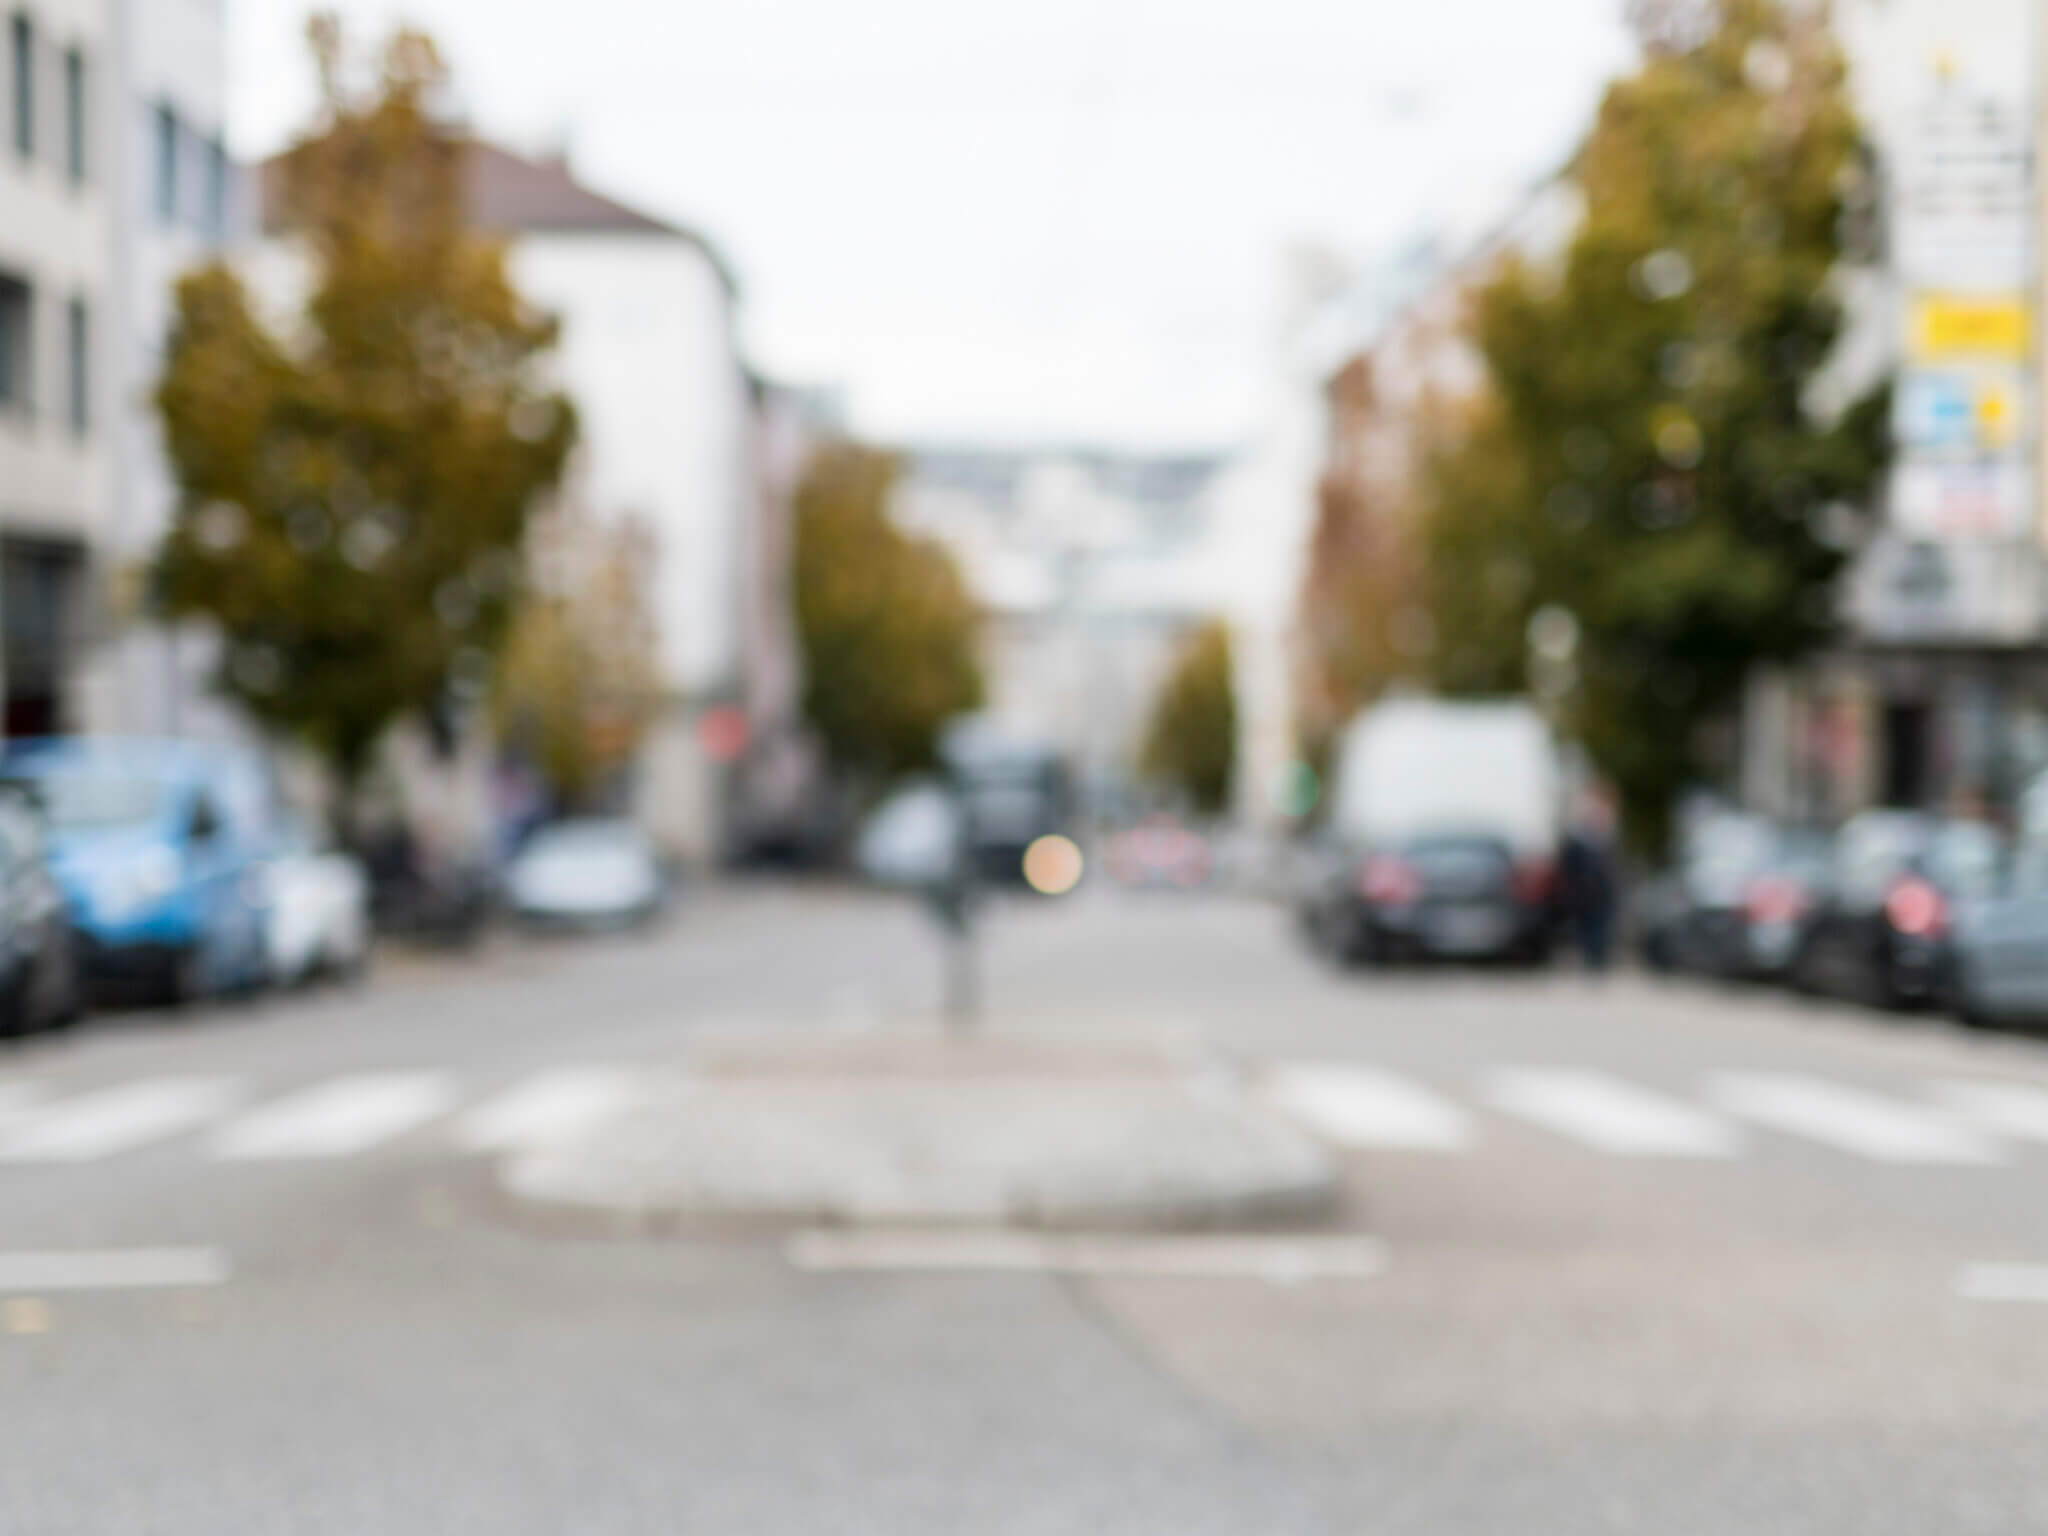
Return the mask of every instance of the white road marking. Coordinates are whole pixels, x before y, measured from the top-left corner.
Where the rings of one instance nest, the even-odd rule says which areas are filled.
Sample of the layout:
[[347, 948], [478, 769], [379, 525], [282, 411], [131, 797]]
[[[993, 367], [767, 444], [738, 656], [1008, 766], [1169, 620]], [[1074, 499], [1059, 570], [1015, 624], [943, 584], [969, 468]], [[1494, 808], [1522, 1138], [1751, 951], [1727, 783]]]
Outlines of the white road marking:
[[634, 1077], [618, 1068], [584, 1067], [553, 1070], [533, 1076], [459, 1118], [452, 1133], [456, 1145], [466, 1151], [483, 1152], [528, 1146], [570, 1136], [597, 1122], [635, 1096]]
[[18, 1080], [0, 1081], [0, 1131], [8, 1130], [22, 1123], [34, 1106], [41, 1102], [43, 1095], [38, 1086], [32, 1083]]
[[1619, 1156], [1697, 1159], [1727, 1159], [1737, 1152], [1740, 1140], [1734, 1128], [1697, 1108], [1599, 1072], [1574, 1069], [1512, 1069], [1493, 1074], [1484, 1087], [1483, 1095], [1493, 1106], [1599, 1150]]
[[228, 1111], [238, 1099], [238, 1085], [230, 1078], [180, 1077], [146, 1080], [66, 1099], [32, 1112], [0, 1134], [0, 1162], [82, 1162], [118, 1153], [195, 1128]]
[[232, 1161], [343, 1157], [357, 1153], [403, 1133], [444, 1112], [454, 1099], [447, 1074], [432, 1072], [366, 1074], [338, 1078], [277, 1100], [220, 1129], [209, 1148], [216, 1158]]
[[1324, 1137], [1342, 1146], [1441, 1151], [1460, 1150], [1471, 1141], [1470, 1121], [1465, 1112], [1443, 1098], [1402, 1077], [1373, 1068], [1343, 1064], [1292, 1063], [1279, 1066], [1267, 1076], [1267, 1094], [1278, 1107]]
[[1368, 1279], [1383, 1273], [1388, 1262], [1384, 1244], [1371, 1237], [1316, 1237], [1310, 1238], [1089, 1236], [976, 1231], [957, 1232], [817, 1229], [794, 1234], [785, 1245], [785, 1257], [795, 1268], [815, 1272], [981, 1272], [1260, 1280], [1277, 1285], [1326, 1279]]
[[1938, 1088], [1943, 1102], [1953, 1113], [1973, 1125], [1991, 1133], [2016, 1139], [2048, 1142], [2048, 1089], [2020, 1083], [1988, 1081], [1947, 1081]]
[[232, 1271], [228, 1258], [219, 1248], [197, 1247], [0, 1253], [0, 1293], [22, 1294], [216, 1286], [226, 1283]]
[[2010, 1263], [1977, 1263], [1966, 1266], [1956, 1277], [1954, 1289], [1959, 1298], [1976, 1301], [2048, 1303], [2048, 1264]]
[[1723, 1074], [1714, 1085], [1714, 1099], [1724, 1110], [1762, 1125], [1884, 1163], [1983, 1166], [2005, 1161], [1999, 1143], [1936, 1111], [1802, 1074]]

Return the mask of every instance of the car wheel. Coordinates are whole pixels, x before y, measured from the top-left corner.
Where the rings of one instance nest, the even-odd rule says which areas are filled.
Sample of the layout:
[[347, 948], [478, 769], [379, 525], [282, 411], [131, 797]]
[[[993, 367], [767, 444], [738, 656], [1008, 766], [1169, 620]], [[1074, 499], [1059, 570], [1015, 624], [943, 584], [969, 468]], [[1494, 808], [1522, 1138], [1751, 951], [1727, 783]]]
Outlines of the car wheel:
[[1375, 963], [1381, 958], [1371, 933], [1360, 924], [1351, 920], [1341, 908], [1332, 908], [1327, 915], [1324, 948], [1333, 963], [1344, 969], [1354, 969]]
[[1334, 960], [1336, 956], [1334, 925], [1328, 908], [1315, 907], [1304, 910], [1301, 930], [1306, 945], [1313, 954], [1325, 960]]
[[1867, 986], [1867, 1000], [1882, 1011], [1892, 1014], [1906, 1014], [1922, 1010], [1927, 1004], [1921, 995], [1902, 986], [1892, 963], [1886, 960], [1871, 966]]
[[207, 992], [203, 950], [200, 945], [194, 944], [173, 952], [164, 979], [163, 1002], [172, 1009], [184, 1009], [203, 999]]
[[351, 945], [338, 946], [335, 952], [323, 957], [323, 969], [338, 982], [346, 986], [359, 986], [368, 980], [371, 963], [370, 946], [366, 938], [360, 938]]
[[66, 1028], [77, 1023], [86, 1011], [86, 987], [83, 967], [75, 934], [69, 934], [60, 941], [60, 949], [55, 961], [58, 968], [56, 984], [53, 988], [55, 999], [46, 1025], [52, 1029]]
[[1958, 960], [1947, 989], [1949, 1010], [1962, 1025], [1973, 1030], [1986, 1030], [1995, 1027], [1996, 1021], [1986, 1007], [1978, 990], [1972, 983], [1969, 967]]
[[19, 1039], [30, 1033], [33, 1021], [30, 1016], [28, 978], [19, 971], [0, 986], [0, 1039]]

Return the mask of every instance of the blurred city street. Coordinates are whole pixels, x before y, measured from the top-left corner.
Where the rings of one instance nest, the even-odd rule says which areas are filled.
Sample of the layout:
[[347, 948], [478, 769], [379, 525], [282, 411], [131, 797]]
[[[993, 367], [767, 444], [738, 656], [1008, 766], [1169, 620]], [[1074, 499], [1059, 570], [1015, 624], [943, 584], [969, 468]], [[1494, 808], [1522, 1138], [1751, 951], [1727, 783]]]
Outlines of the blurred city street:
[[[988, 1027], [994, 1034], [1168, 1047], [1337, 1148], [1346, 1193], [1327, 1228], [1177, 1238], [1173, 1264], [979, 1263], [969, 1234], [802, 1250], [785, 1229], [705, 1229], [639, 1241], [550, 1228], [505, 1207], [488, 1177], [493, 1156], [712, 1037], [754, 1042], [938, 1028], [940, 949], [913, 903], [866, 893], [767, 885], [697, 888], [654, 930], [574, 945], [495, 937], [469, 955], [385, 955], [374, 987], [291, 993], [34, 1039], [0, 1063], [0, 1396], [10, 1431], [0, 1490], [9, 1531], [582, 1532], [2015, 1531], [2048, 1523], [2048, 1305], [2048, 1050], [2038, 1041], [1705, 983], [1515, 971], [1338, 971], [1308, 954], [1277, 907], [1236, 899], [1107, 893], [996, 906], [985, 926]], [[1319, 1270], [1333, 1233], [1383, 1244], [1374, 1266]]]
[[0, 28], [0, 1458], [0, 1536], [1494, 1536], [2008, 1536], [2048, 1522], [2048, 197], [2048, 0], [1544, 0], [778, 4], [385, 0], [9, 0]]

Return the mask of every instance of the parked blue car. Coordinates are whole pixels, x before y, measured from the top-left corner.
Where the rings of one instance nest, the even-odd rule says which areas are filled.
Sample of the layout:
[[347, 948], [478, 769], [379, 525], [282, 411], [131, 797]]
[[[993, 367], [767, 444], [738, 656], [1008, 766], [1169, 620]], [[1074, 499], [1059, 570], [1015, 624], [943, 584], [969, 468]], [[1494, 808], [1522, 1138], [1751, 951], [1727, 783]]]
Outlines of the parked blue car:
[[215, 744], [54, 737], [9, 744], [0, 757], [0, 780], [20, 785], [40, 803], [49, 826], [50, 864], [70, 904], [90, 979], [104, 987], [135, 990], [172, 1003], [261, 986], [266, 975], [263, 866], [277, 825], [271, 783], [263, 760], [253, 752]]

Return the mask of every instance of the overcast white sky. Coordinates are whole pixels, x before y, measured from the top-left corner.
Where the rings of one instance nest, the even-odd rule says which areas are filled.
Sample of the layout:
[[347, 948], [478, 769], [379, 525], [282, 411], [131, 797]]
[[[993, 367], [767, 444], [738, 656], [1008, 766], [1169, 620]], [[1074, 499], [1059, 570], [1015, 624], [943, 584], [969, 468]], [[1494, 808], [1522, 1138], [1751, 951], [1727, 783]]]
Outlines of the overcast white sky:
[[[402, 15], [428, 27], [451, 57], [461, 97], [481, 129], [524, 148], [566, 139], [583, 178], [656, 214], [696, 224], [724, 246], [741, 274], [749, 348], [771, 374], [841, 387], [858, 427], [884, 438], [1070, 439], [1152, 445], [1228, 443], [1250, 427], [1273, 348], [1283, 252], [1311, 241], [1361, 260], [1437, 218], [1492, 207], [1561, 159], [1588, 120], [1603, 82], [1629, 58], [1615, 0], [578, 0], [335, 0], [363, 39]], [[267, 153], [303, 121], [312, 95], [300, 0], [231, 0], [232, 140], [243, 154]]]

